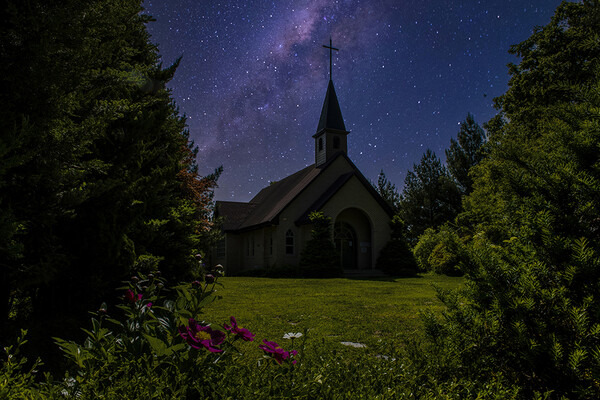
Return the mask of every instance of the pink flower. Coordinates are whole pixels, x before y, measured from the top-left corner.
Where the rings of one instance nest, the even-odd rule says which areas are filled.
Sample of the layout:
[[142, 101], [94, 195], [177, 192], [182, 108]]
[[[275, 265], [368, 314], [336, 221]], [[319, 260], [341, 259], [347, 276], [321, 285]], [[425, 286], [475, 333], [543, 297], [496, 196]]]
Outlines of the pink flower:
[[224, 328], [234, 334], [241, 338], [245, 341], [253, 341], [254, 339], [255, 334], [251, 333], [248, 329], [243, 328], [237, 324], [237, 323], [236, 319], [232, 316], [230, 318], [231, 326], [230, 326], [226, 323], [224, 323]]
[[223, 351], [216, 347], [224, 342], [226, 336], [224, 332], [218, 330], [214, 330], [209, 326], [203, 326], [197, 323], [194, 319], [190, 318], [187, 327], [183, 326], [179, 327], [179, 334], [191, 347], [199, 349], [203, 347], [214, 353]]
[[125, 295], [124, 296], [127, 301], [132, 304], [142, 299], [142, 294], [137, 294], [137, 295], [130, 289], [128, 289], [125, 293]]
[[[263, 350], [266, 353], [271, 355], [280, 365], [287, 359], [291, 359], [291, 357], [297, 355], [297, 351], [293, 350], [289, 352], [282, 349], [277, 343], [268, 341], [265, 339], [263, 339], [264, 345], [259, 345], [259, 348]], [[297, 360], [292, 360], [292, 364], [296, 364]]]

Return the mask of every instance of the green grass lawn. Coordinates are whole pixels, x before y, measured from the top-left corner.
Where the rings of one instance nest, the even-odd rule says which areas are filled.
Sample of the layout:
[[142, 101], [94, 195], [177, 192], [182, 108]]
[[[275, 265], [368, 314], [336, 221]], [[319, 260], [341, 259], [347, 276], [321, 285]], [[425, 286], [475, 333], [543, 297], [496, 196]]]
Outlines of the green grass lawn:
[[309, 328], [308, 338], [313, 344], [317, 341], [327, 345], [334, 342], [350, 341], [373, 345], [381, 339], [393, 341], [419, 334], [421, 327], [419, 311], [429, 309], [439, 312], [443, 307], [436, 297], [434, 285], [447, 289], [460, 287], [462, 278], [427, 274], [413, 278], [366, 280], [336, 279], [280, 279], [237, 277], [224, 277], [219, 280], [225, 286], [216, 292], [223, 297], [204, 308], [206, 321], [217, 327], [234, 315], [240, 324], [256, 334], [256, 340], [266, 339], [283, 342], [282, 337], [285, 332], [301, 332]]

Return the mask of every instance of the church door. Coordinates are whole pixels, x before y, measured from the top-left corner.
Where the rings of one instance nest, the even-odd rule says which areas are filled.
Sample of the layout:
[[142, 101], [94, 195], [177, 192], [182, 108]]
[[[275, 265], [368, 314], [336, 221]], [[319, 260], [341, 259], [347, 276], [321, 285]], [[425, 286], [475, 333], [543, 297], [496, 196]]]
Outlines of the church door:
[[356, 251], [357, 247], [356, 234], [352, 226], [344, 222], [339, 222], [335, 224], [334, 231], [334, 241], [342, 269], [348, 270], [357, 268], [357, 260]]

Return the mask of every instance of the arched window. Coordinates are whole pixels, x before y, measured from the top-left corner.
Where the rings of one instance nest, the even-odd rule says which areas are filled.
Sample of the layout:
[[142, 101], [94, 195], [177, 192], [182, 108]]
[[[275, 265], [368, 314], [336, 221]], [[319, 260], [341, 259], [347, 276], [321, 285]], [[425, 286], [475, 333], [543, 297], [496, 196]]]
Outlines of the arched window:
[[288, 230], [285, 235], [285, 254], [288, 255], [293, 255], [294, 253], [294, 234], [291, 229], [288, 229]]
[[323, 149], [323, 138], [321, 138], [323, 137], [319, 138], [318, 143], [318, 151], [322, 151]]

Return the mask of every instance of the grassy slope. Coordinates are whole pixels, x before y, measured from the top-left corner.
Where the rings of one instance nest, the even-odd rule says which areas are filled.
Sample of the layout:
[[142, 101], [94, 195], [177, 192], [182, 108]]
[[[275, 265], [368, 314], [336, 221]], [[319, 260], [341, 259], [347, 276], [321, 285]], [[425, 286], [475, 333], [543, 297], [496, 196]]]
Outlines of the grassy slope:
[[325, 343], [347, 341], [373, 344], [380, 339], [395, 340], [415, 334], [420, 330], [419, 311], [424, 309], [441, 310], [441, 305], [435, 296], [434, 284], [443, 288], [458, 288], [463, 279], [434, 275], [425, 275], [421, 277], [391, 280], [307, 279], [282, 279], [227, 277], [220, 280], [224, 287], [217, 292], [224, 297], [205, 308], [205, 320], [217, 326], [228, 320], [230, 315], [235, 316], [240, 324], [257, 334], [256, 339], [261, 342], [263, 338], [280, 342], [283, 334], [287, 332], [302, 332], [306, 328], [310, 329], [309, 337], [311, 342], [319, 341]]

